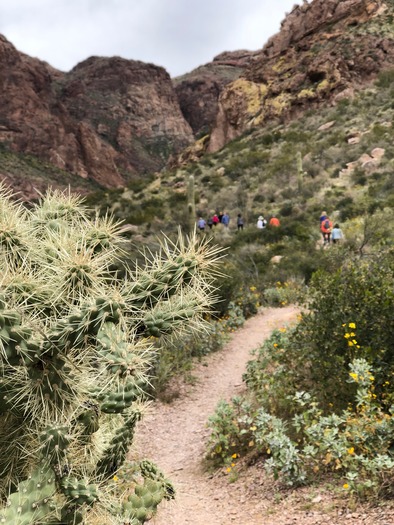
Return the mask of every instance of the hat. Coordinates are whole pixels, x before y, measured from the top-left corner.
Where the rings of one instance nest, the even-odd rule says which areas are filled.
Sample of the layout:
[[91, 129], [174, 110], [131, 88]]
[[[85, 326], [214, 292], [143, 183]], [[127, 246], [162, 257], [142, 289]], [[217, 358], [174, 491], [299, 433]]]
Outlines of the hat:
[[265, 218], [263, 216], [259, 216], [258, 219], [258, 220], [262, 220]]

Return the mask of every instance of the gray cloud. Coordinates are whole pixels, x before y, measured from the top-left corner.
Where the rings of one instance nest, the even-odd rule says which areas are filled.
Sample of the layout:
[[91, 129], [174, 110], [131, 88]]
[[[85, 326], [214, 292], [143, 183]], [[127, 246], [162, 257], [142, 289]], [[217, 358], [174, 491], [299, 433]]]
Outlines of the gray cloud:
[[58, 69], [66, 71], [90, 56], [118, 56], [153, 63], [165, 67], [172, 76], [180, 75], [210, 61], [216, 55], [224, 51], [243, 49], [255, 50], [261, 48], [271, 35], [278, 31], [281, 20], [294, 4], [295, 0], [202, 0], [198, 2], [187, 0], [37, 0], [14, 0], [0, 7], [0, 32], [21, 51], [46, 61]]

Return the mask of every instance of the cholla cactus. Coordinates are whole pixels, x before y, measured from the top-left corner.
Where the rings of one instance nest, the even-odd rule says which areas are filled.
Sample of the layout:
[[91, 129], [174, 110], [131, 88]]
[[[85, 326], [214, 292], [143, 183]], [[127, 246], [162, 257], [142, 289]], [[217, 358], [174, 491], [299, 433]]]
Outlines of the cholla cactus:
[[212, 303], [211, 275], [215, 273], [217, 251], [193, 238], [185, 242], [180, 235], [176, 245], [164, 238], [159, 254], [145, 256], [146, 266], [126, 271], [126, 276], [118, 281], [114, 268], [123, 242], [121, 226], [107, 218], [90, 221], [78, 197], [51, 191], [32, 211], [14, 203], [3, 187], [0, 192], [0, 473], [0, 522], [14, 525], [45, 524], [109, 523], [138, 525], [150, 519], [162, 499], [174, 496], [171, 485], [157, 468], [145, 462], [137, 470], [139, 481], [121, 498], [111, 492], [112, 480], [126, 458], [145, 401], [144, 392], [159, 342], [183, 330], [203, 328], [202, 316]]

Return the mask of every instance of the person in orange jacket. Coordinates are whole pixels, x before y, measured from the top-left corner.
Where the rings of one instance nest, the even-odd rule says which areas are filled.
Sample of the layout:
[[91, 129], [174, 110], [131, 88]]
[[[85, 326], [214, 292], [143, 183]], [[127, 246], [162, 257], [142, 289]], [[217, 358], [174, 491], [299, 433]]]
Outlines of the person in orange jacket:
[[278, 218], [277, 217], [273, 215], [270, 219], [269, 224], [269, 226], [278, 227], [280, 226], [280, 222]]
[[321, 221], [320, 226], [321, 231], [323, 238], [323, 245], [330, 244], [331, 238], [331, 234], [333, 226], [333, 224], [331, 220], [327, 217], [325, 219]]

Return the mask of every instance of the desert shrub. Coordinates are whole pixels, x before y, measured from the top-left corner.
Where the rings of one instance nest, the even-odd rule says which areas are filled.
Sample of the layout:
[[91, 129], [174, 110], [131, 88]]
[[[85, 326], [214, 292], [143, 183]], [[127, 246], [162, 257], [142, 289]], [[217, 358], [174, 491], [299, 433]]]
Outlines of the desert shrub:
[[231, 403], [221, 399], [218, 405], [215, 412], [209, 419], [208, 424], [211, 430], [211, 435], [208, 445], [207, 458], [217, 465], [226, 464], [247, 450], [245, 446], [247, 435], [251, 435], [249, 428], [253, 419], [249, 414], [252, 412], [252, 406], [244, 399], [240, 397], [233, 397]]
[[243, 317], [247, 319], [258, 312], [261, 300], [261, 295], [257, 290], [256, 286], [250, 285], [252, 286], [243, 285], [235, 294], [233, 302], [241, 309]]
[[[209, 420], [211, 434], [208, 444], [207, 456], [217, 464], [229, 465], [227, 471], [236, 466], [235, 461], [243, 456], [259, 456], [264, 458], [264, 470], [288, 485], [298, 485], [323, 479], [328, 474], [345, 491], [360, 498], [375, 497], [383, 493], [390, 495], [390, 483], [394, 470], [394, 461], [391, 448], [394, 437], [394, 426], [392, 420], [393, 405], [387, 414], [376, 400], [374, 372], [365, 359], [359, 358], [350, 363], [347, 379], [354, 387], [353, 403], [338, 414], [332, 413], [324, 414], [319, 405], [307, 391], [294, 391], [290, 398], [296, 408], [293, 414], [283, 418], [279, 417], [263, 403], [255, 398], [236, 397], [230, 402], [221, 401], [215, 413]], [[261, 383], [255, 383], [254, 387], [261, 391]]]
[[304, 286], [303, 281], [298, 281], [295, 279], [290, 279], [284, 282], [277, 281], [274, 286], [265, 288], [262, 297], [263, 303], [269, 306], [281, 307], [298, 302], [303, 297], [304, 291]]
[[266, 162], [270, 155], [270, 152], [255, 150], [246, 150], [240, 155], [235, 156], [230, 158], [230, 159], [226, 164], [226, 173], [228, 173], [231, 180], [235, 180], [239, 177], [243, 175], [244, 171], [250, 169], [254, 167], [260, 167]]
[[227, 312], [229, 304], [235, 298], [243, 281], [243, 276], [238, 266], [232, 261], [226, 260], [222, 260], [220, 267], [221, 267], [221, 274], [215, 277], [214, 285], [216, 289], [216, 301], [214, 307], [217, 317], [223, 317]]
[[[368, 258], [355, 258], [336, 271], [329, 272], [320, 270], [313, 276], [310, 286], [310, 299], [308, 305], [308, 312], [303, 317], [296, 330], [285, 355], [283, 364], [293, 371], [298, 390], [309, 390], [324, 407], [331, 403], [338, 409], [343, 408], [349, 400], [349, 385], [346, 380], [349, 363], [354, 357], [364, 357], [376, 371], [377, 389], [387, 381], [391, 381], [391, 377], [394, 372], [394, 354], [393, 350], [394, 332], [394, 318], [392, 314], [394, 303], [394, 251]], [[357, 328], [348, 339], [345, 334], [350, 332], [343, 328], [349, 323], [354, 323]]]
[[376, 82], [377, 86], [383, 88], [390, 88], [392, 85], [394, 81], [394, 69], [386, 69], [388, 70], [381, 71], [378, 76], [378, 78]]

